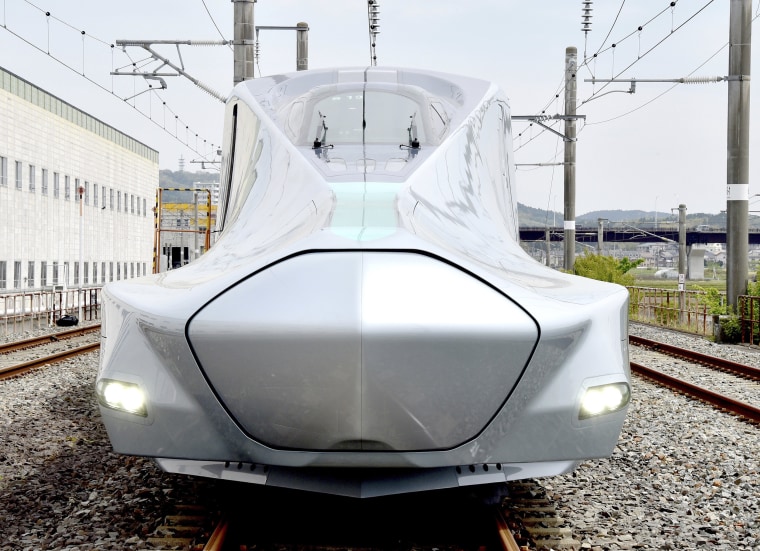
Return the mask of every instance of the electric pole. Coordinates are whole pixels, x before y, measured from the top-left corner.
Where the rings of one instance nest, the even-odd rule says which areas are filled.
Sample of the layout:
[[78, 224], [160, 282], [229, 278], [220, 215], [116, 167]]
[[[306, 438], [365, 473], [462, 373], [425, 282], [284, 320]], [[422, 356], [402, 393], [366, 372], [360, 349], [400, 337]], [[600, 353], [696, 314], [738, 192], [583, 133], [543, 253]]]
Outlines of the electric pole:
[[577, 62], [577, 47], [566, 47], [565, 68], [565, 126], [564, 159], [564, 269], [570, 272], [574, 269], [575, 253], [575, 199], [576, 195], [575, 188], [576, 148], [576, 122], [577, 84], [576, 76]]
[[751, 0], [731, 0], [730, 13], [727, 143], [727, 301], [737, 312], [739, 295], [745, 294], [747, 290], [748, 268], [748, 215], [749, 193], [749, 127], [752, 5]]
[[296, 55], [297, 59], [297, 71], [308, 70], [308, 32], [309, 28], [307, 23], [303, 22], [300, 22], [296, 25], [297, 29], [297, 51]]
[[254, 19], [254, 5], [257, 0], [231, 0], [234, 5], [234, 73], [233, 86], [243, 81], [254, 78], [254, 36], [255, 32]]

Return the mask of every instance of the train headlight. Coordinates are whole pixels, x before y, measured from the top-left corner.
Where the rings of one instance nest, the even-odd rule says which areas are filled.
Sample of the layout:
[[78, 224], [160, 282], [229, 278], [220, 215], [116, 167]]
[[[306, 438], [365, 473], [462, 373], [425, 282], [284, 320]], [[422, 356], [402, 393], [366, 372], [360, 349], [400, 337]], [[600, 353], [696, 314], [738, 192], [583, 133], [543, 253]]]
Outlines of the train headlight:
[[625, 407], [630, 402], [630, 389], [628, 383], [613, 383], [604, 385], [591, 387], [586, 390], [581, 401], [581, 405], [579, 415], [580, 420], [617, 411]]
[[141, 388], [136, 384], [108, 379], [102, 379], [98, 382], [97, 389], [97, 393], [100, 403], [105, 406], [110, 408], [145, 417], [147, 413], [146, 400], [145, 395]]

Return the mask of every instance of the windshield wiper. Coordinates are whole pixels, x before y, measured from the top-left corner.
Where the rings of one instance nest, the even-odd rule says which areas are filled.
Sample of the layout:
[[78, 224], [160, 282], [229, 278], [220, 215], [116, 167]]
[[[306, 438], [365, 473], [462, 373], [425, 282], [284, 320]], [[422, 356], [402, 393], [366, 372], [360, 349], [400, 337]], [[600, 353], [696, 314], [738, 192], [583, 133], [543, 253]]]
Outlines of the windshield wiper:
[[418, 135], [416, 119], [417, 112], [415, 111], [410, 117], [410, 125], [407, 129], [408, 133], [408, 144], [403, 144], [399, 145], [399, 149], [408, 149], [411, 157], [414, 157], [420, 149], [420, 143], [418, 139]]
[[313, 148], [317, 156], [321, 157], [323, 149], [332, 148], [334, 145], [326, 145], [326, 137], [328, 128], [326, 125], [326, 116], [321, 113], [321, 111], [318, 111], [320, 119], [316, 129], [316, 136], [313, 144]]

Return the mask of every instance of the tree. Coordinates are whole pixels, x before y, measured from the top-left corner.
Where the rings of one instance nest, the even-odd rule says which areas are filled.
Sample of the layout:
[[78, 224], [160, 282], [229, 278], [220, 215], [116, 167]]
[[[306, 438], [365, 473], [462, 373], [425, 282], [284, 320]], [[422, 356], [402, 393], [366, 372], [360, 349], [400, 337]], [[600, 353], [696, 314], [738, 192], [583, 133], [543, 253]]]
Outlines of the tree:
[[627, 272], [643, 263], [642, 259], [632, 261], [626, 257], [618, 261], [611, 257], [593, 253], [587, 253], [575, 259], [574, 272], [577, 275], [593, 279], [615, 283], [626, 286], [630, 286], [634, 284], [634, 279], [633, 275]]

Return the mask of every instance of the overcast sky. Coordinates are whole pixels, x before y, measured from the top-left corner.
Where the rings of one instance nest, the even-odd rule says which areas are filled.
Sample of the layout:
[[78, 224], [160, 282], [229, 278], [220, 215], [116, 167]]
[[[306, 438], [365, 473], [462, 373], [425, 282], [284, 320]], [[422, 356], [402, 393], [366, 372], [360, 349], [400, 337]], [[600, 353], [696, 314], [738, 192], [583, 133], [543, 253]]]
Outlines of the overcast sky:
[[[669, 1], [594, 1], [591, 31], [583, 34], [581, 0], [482, 0], [467, 3], [450, 0], [380, 0], [381, 32], [377, 44], [378, 65], [421, 67], [496, 81], [507, 93], [514, 116], [564, 112], [563, 95], [565, 48], [577, 46], [580, 63], [586, 53], [592, 60], [579, 71], [578, 113], [587, 116], [579, 125], [577, 149], [577, 215], [600, 209], [637, 209], [666, 212], [684, 202], [690, 213], [725, 210], [727, 83], [695, 84], [637, 83], [635, 94], [628, 94], [629, 83], [595, 84], [583, 81], [592, 78], [674, 79], [686, 76], [726, 76], [728, 63], [729, 2], [725, 0], [679, 0], [672, 9]], [[3, 0], [0, 16], [0, 66], [159, 150], [161, 168], [177, 170], [179, 157], [183, 155], [188, 170], [200, 169], [200, 164], [189, 164], [209, 154], [221, 144], [223, 104], [181, 77], [168, 77], [166, 91], [143, 93], [148, 81], [130, 76], [110, 76], [113, 70], [127, 71], [146, 56], [140, 48], [110, 48], [117, 39], [216, 40], [233, 38], [233, 3], [226, 0], [138, 0], [115, 2], [98, 0]], [[309, 24], [309, 68], [369, 64], [366, 0], [259, 0], [255, 8], [255, 25], [291, 26], [303, 21]], [[520, 166], [517, 172], [517, 200], [530, 206], [562, 211], [563, 175], [562, 166]], [[189, 74], [226, 96], [232, 88], [233, 58], [229, 47], [181, 47], [182, 62]], [[556, 136], [520, 121], [514, 121], [516, 163], [527, 164], [562, 161], [563, 144]], [[295, 32], [261, 30], [258, 77], [295, 70]], [[755, 107], [751, 124], [750, 195], [760, 192], [755, 163], [760, 161], [760, 122]], [[159, 50], [179, 64], [176, 49], [164, 47]], [[753, 103], [760, 95], [760, 84], [752, 87]], [[751, 207], [760, 210], [759, 196], [751, 201]]]

